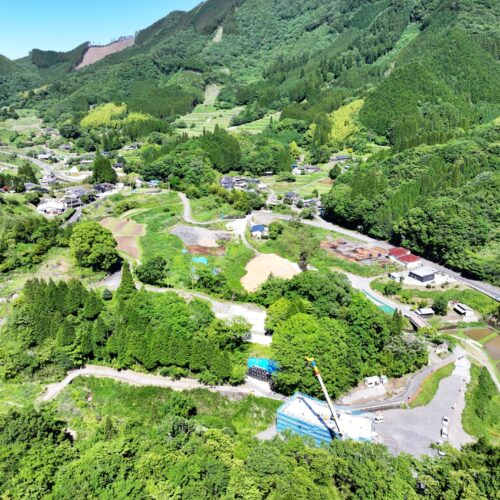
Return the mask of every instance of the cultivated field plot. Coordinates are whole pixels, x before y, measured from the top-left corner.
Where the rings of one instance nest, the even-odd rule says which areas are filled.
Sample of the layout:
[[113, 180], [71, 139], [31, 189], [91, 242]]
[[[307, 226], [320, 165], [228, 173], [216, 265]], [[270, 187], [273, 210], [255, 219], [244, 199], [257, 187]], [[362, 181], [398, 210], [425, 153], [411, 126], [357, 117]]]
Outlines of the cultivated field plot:
[[118, 244], [118, 249], [122, 252], [128, 255], [134, 259], [139, 261], [140, 255], [139, 238], [146, 234], [145, 226], [127, 218], [120, 219], [114, 218], [105, 218], [100, 222], [102, 226], [110, 230], [112, 233]]
[[186, 124], [188, 128], [180, 128], [179, 132], [185, 132], [190, 136], [197, 136], [202, 134], [204, 129], [208, 131], [213, 131], [216, 125], [225, 129], [229, 127], [232, 118], [238, 114], [244, 107], [237, 107], [227, 110], [216, 109], [215, 106], [202, 104], [196, 107], [193, 112], [180, 118], [179, 121]]
[[470, 338], [476, 341], [480, 341], [493, 334], [493, 330], [491, 330], [487, 328], [481, 328], [479, 329], [471, 329], [466, 332], [466, 335]]
[[250, 261], [245, 268], [247, 274], [241, 279], [241, 283], [246, 290], [250, 292], [256, 290], [272, 275], [279, 278], [290, 279], [301, 272], [298, 265], [275, 254], [261, 254]]
[[281, 113], [278, 112], [276, 113], [269, 114], [258, 120], [238, 126], [230, 127], [229, 130], [236, 132], [247, 132], [251, 134], [259, 134], [269, 125], [272, 119], [276, 123], [279, 121]]
[[484, 347], [488, 354], [496, 361], [500, 360], [500, 336], [497, 336], [491, 340], [484, 345]]
[[171, 231], [172, 234], [180, 238], [185, 245], [189, 247], [194, 246], [212, 248], [217, 248], [221, 246], [218, 242], [223, 241], [231, 241], [231, 233], [224, 231], [217, 231], [204, 228], [182, 225], [176, 225]]

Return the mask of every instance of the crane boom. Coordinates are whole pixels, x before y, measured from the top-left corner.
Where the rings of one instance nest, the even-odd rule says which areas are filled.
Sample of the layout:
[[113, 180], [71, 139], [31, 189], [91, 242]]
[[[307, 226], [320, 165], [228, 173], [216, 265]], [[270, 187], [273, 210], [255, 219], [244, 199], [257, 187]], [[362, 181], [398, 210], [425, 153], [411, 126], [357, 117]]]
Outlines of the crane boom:
[[342, 437], [343, 434], [338, 420], [335, 411], [333, 404], [327, 390], [316, 362], [314, 358], [306, 358], [307, 361], [311, 363], [313, 370], [314, 375], [316, 376], [324, 394], [326, 400], [331, 413], [332, 418], [337, 428], [339, 435]]

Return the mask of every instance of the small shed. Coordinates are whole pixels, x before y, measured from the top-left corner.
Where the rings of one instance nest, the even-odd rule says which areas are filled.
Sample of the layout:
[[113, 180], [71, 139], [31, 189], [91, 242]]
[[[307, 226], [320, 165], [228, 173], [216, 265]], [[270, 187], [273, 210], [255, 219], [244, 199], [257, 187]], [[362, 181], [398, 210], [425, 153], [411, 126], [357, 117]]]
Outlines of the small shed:
[[428, 307], [424, 307], [424, 308], [417, 309], [415, 312], [420, 316], [425, 318], [428, 317], [432, 317], [435, 313], [435, 312], [432, 308]]
[[458, 302], [454, 304], [453, 308], [456, 312], [462, 316], [466, 317], [470, 317], [475, 316], [473, 309], [468, 306], [468, 305], [461, 303]]
[[432, 269], [427, 267], [419, 267], [421, 268], [414, 269], [409, 272], [409, 277], [413, 279], [422, 283], [429, 283], [434, 281], [436, 276], [436, 272]]

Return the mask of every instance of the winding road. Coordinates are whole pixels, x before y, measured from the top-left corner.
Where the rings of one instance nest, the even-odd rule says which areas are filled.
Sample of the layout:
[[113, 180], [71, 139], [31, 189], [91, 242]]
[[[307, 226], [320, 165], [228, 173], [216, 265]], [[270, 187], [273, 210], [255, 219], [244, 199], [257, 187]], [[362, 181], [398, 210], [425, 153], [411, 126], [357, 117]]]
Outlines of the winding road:
[[46, 387], [43, 393], [38, 399], [41, 402], [47, 402], [54, 399], [76, 378], [82, 376], [102, 378], [107, 378], [137, 386], [151, 386], [169, 388], [176, 391], [181, 391], [197, 389], [206, 389], [210, 391], [219, 393], [229, 397], [244, 397], [250, 395], [283, 401], [284, 397], [270, 390], [268, 384], [251, 379], [248, 379], [245, 384], [238, 386], [222, 385], [224, 386], [205, 386], [195, 379], [183, 378], [176, 380], [158, 375], [140, 373], [129, 370], [120, 371], [109, 367], [94, 365], [87, 365], [83, 368], [70, 371], [62, 381], [57, 383], [51, 384]]

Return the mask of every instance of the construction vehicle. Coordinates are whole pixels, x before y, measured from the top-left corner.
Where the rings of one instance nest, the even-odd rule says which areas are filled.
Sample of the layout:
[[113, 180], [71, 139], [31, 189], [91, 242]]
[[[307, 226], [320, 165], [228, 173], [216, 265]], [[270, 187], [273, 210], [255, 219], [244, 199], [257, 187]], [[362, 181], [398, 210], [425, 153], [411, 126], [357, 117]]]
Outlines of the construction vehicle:
[[335, 424], [336, 432], [335, 432], [341, 439], [343, 436], [343, 432], [339, 420], [340, 414], [334, 407], [325, 385], [322, 378], [320, 371], [314, 358], [305, 358], [311, 365], [313, 369], [313, 372], [316, 377], [317, 378], [322, 390], [331, 413], [331, 418]]

